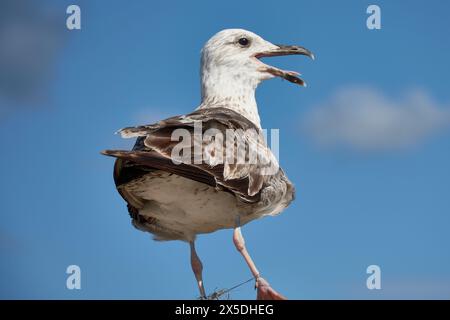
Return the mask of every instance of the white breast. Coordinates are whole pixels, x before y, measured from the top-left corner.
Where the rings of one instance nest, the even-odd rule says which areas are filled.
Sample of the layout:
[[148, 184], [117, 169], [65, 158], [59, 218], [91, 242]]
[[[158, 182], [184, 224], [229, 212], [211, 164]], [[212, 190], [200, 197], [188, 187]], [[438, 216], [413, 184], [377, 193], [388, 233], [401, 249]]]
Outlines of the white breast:
[[159, 225], [167, 230], [171, 230], [177, 234], [184, 234], [185, 240], [189, 241], [194, 239], [196, 234], [203, 233], [209, 233], [221, 229], [234, 227], [238, 213], [236, 197], [228, 192], [219, 191], [212, 187], [202, 183], [162, 171], [155, 171], [129, 183], [124, 186], [128, 191], [148, 201], [139, 212], [143, 216], [157, 219]]

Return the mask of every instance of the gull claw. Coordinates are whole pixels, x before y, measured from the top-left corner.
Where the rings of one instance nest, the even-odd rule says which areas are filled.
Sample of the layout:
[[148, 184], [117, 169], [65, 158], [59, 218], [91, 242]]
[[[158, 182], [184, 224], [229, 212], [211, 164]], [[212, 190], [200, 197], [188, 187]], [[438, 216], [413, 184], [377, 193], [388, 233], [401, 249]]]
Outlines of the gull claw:
[[286, 300], [288, 299], [273, 289], [267, 281], [261, 277], [258, 277], [256, 281], [257, 295], [257, 300]]

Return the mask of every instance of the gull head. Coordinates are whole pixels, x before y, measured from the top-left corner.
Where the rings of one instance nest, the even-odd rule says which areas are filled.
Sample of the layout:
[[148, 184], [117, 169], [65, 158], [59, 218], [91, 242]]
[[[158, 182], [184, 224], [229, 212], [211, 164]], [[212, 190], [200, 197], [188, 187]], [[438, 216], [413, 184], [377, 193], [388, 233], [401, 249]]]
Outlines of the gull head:
[[227, 97], [232, 97], [237, 95], [245, 96], [250, 91], [254, 91], [261, 81], [277, 77], [283, 78], [298, 85], [305, 86], [305, 82], [300, 77], [298, 72], [285, 70], [263, 63], [260, 59], [264, 57], [268, 57], [290, 55], [304, 55], [314, 59], [314, 55], [310, 51], [303, 47], [294, 45], [277, 45], [265, 40], [256, 34], [246, 30], [240, 29], [227, 29], [219, 32], [209, 39], [202, 49], [201, 68], [202, 94], [203, 98], [210, 96]]

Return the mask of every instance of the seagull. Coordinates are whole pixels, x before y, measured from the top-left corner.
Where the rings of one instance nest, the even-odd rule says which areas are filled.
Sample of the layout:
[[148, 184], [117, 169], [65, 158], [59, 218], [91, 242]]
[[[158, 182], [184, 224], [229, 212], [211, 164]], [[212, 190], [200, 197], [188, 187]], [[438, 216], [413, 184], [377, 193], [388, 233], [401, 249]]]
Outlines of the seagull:
[[241, 29], [226, 29], [219, 32], [207, 41], [201, 52], [201, 103], [192, 113], [171, 117], [153, 124], [125, 128], [118, 131], [123, 138], [137, 138], [132, 150], [106, 150], [101, 152], [105, 155], [115, 157], [114, 178], [116, 188], [125, 201], [134, 226], [138, 229], [153, 234], [156, 241], [179, 240], [189, 243], [191, 265], [202, 300], [207, 298], [202, 276], [203, 266], [195, 247], [196, 236], [213, 232], [222, 229], [233, 229], [233, 243], [246, 262], [255, 281], [258, 299], [277, 300], [286, 299], [283, 295], [274, 290], [261, 275], [246, 248], [240, 227], [260, 217], [277, 215], [294, 200], [295, 188], [278, 164], [277, 159], [267, 145], [264, 137], [255, 97], [255, 90], [262, 81], [277, 77], [302, 86], [307, 86], [297, 72], [284, 70], [263, 63], [260, 58], [287, 55], [303, 55], [314, 59], [314, 55], [304, 47], [291, 45], [276, 45], [249, 31]]

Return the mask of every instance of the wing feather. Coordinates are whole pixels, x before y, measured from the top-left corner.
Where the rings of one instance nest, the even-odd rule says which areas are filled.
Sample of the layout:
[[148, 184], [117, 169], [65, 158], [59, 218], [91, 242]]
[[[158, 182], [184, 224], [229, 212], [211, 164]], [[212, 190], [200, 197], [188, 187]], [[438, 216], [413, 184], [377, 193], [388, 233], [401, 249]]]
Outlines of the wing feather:
[[[199, 109], [190, 114], [168, 118], [154, 124], [120, 129], [119, 133], [125, 138], [138, 137], [136, 144], [132, 151], [116, 150], [105, 150], [103, 154], [121, 159], [120, 168], [127, 166], [127, 170], [116, 170], [115, 178], [117, 186], [136, 175], [145, 174], [146, 170], [161, 170], [203, 183], [235, 194], [241, 201], [254, 203], [260, 200], [261, 192], [265, 184], [271, 177], [279, 172], [278, 162], [266, 145], [264, 137], [260, 129], [247, 119], [239, 114], [227, 108], [217, 107], [218, 108]], [[180, 140], [174, 139], [173, 132], [178, 129], [183, 131], [189, 138], [188, 144], [191, 154], [187, 157], [180, 157], [174, 162], [174, 153], [180, 145]], [[247, 147], [243, 148], [236, 147], [229, 152], [225, 145], [228, 133], [234, 134], [233, 140], [235, 144], [242, 143]], [[248, 163], [249, 149], [255, 150], [256, 161]], [[205, 133], [212, 130], [219, 133], [209, 139], [205, 139]], [[201, 124], [202, 138], [198, 138], [196, 127]]]

